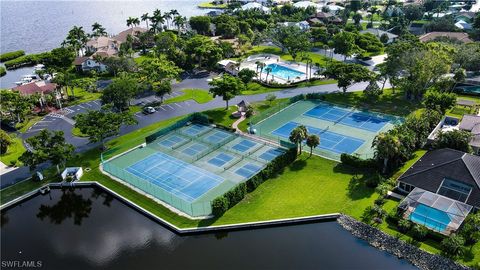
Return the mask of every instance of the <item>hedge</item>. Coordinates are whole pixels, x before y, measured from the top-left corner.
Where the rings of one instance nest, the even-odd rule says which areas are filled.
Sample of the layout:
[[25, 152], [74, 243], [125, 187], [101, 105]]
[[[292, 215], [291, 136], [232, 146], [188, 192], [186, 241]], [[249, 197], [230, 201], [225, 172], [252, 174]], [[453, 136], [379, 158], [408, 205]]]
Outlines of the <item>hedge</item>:
[[4, 64], [7, 69], [13, 69], [28, 65], [34, 65], [43, 62], [49, 58], [50, 58], [50, 52], [44, 52], [42, 53], [25, 55], [5, 62]]
[[5, 68], [0, 66], [0, 77], [6, 75], [6, 69]]
[[14, 51], [1, 54], [0, 55], [0, 62], [3, 62], [15, 59], [24, 55], [25, 55], [25, 52], [22, 50], [17, 50], [19, 51]]
[[342, 153], [341, 156], [341, 162], [346, 165], [357, 168], [364, 169], [378, 169], [378, 163], [375, 159], [369, 158], [371, 159], [362, 159], [357, 156], [344, 153]]
[[247, 193], [251, 192], [268, 179], [276, 175], [281, 170], [285, 167], [290, 164], [296, 159], [297, 155], [297, 148], [290, 148], [287, 152], [282, 155], [277, 157], [268, 164], [264, 169], [254, 176], [245, 182], [238, 185], [224, 194], [214, 199], [212, 203], [212, 212], [215, 217], [219, 217], [225, 213], [229, 209], [235, 205], [243, 199]]

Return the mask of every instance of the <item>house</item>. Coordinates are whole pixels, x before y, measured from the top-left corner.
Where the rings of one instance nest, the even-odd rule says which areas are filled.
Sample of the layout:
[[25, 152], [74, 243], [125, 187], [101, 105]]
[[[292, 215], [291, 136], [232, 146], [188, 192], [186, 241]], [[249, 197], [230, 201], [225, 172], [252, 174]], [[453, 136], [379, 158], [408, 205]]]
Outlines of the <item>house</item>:
[[102, 72], [106, 71], [107, 67], [107, 66], [103, 64], [98, 62], [91, 57], [78, 57], [74, 60], [73, 64], [78, 72], [85, 72], [89, 71], [94, 70], [101, 72]]
[[309, 1], [300, 1], [293, 4], [293, 6], [297, 8], [304, 8], [304, 9], [312, 7], [318, 10], [322, 8], [322, 6], [323, 5], [319, 4]]
[[287, 26], [295, 26], [302, 30], [303, 31], [308, 31], [310, 28], [310, 26], [308, 22], [306, 21], [303, 21], [299, 22], [279, 22], [278, 25], [289, 27]]
[[382, 35], [387, 35], [388, 39], [387, 44], [394, 42], [398, 37], [399, 36], [386, 31], [378, 29], [379, 28], [368, 28], [368, 29], [360, 31], [360, 33], [364, 34], [365, 33], [370, 33], [374, 35], [378, 38], [380, 39]]
[[419, 37], [420, 42], [426, 42], [435, 40], [435, 39], [443, 37], [452, 39], [456, 39], [462, 43], [466, 43], [473, 42], [469, 37], [467, 33], [459, 32], [430, 32]]
[[398, 190], [408, 193], [417, 188], [452, 199], [461, 203], [464, 203], [480, 210], [480, 157], [452, 149], [445, 148], [428, 152], [408, 169], [405, 173], [400, 176], [397, 181], [397, 186]]
[[247, 10], [256, 9], [261, 11], [265, 13], [270, 13], [270, 9], [266, 7], [259, 3], [253, 2], [249, 3], [248, 3], [242, 6], [241, 7], [242, 10]]
[[12, 90], [19, 91], [22, 95], [26, 96], [39, 93], [40, 94], [46, 94], [54, 92], [57, 88], [57, 84], [43, 81], [35, 81], [37, 82], [33, 82], [14, 87]]
[[399, 204], [398, 209], [403, 211], [403, 218], [424, 226], [430, 229], [445, 235], [449, 235], [459, 229], [465, 219], [473, 209], [480, 209], [480, 157], [472, 155], [456, 150], [446, 148], [428, 152], [409, 168], [397, 181], [397, 189], [408, 194]]
[[459, 125], [459, 129], [462, 130], [470, 132], [472, 134], [472, 138], [469, 144], [477, 155], [479, 155], [480, 153], [480, 116], [478, 115], [470, 115], [466, 114], [468, 115], [464, 115]]
[[86, 44], [86, 52], [89, 54], [97, 54], [106, 57], [110, 57], [118, 54], [120, 46], [121, 43], [114, 39], [109, 37], [104, 36], [100, 36], [89, 40]]
[[128, 35], [132, 35], [130, 36], [135, 37], [140, 33], [143, 33], [149, 31], [145, 28], [140, 27], [136, 26], [138, 27], [133, 27], [123, 31], [114, 36], [113, 35], [113, 39], [117, 41], [120, 44], [126, 42], [127, 40]]
[[233, 75], [236, 75], [238, 72], [238, 66], [239, 68], [238, 62], [231, 60], [225, 59], [227, 60], [222, 60], [217, 63], [218, 68], [224, 71]]

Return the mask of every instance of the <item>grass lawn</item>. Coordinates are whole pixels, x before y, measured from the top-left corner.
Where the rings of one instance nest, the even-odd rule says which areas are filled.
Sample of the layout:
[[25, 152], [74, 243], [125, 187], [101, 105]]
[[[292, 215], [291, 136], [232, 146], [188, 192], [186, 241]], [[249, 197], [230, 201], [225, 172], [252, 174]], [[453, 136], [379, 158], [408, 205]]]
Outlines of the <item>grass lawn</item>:
[[8, 166], [14, 162], [18, 162], [17, 166], [21, 165], [21, 163], [18, 159], [25, 151], [26, 150], [23, 144], [21, 139], [12, 134], [13, 135], [10, 135], [12, 138], [13, 143], [9, 146], [6, 153], [2, 155], [0, 155], [0, 161]]
[[[289, 61], [293, 61], [293, 59], [291, 55], [285, 52], [282, 52], [280, 48], [272, 46], [254, 46], [254, 47], [247, 51], [243, 57], [247, 57], [251, 55], [258, 54], [266, 53], [278, 55], [280, 56], [282, 60]], [[312, 52], [305, 52], [304, 55], [309, 57], [312, 59], [313, 63], [319, 63], [321, 67], [325, 67], [330, 60], [331, 59], [321, 54]], [[303, 62], [305, 61], [301, 60], [301, 55], [300, 55], [296, 58], [297, 62]]]
[[185, 89], [180, 91], [184, 92], [184, 94], [183, 95], [170, 98], [164, 101], [165, 104], [173, 103], [178, 102], [182, 102], [188, 100], [193, 100], [200, 104], [209, 102], [209, 101], [213, 100], [213, 98], [211, 94], [207, 91], [200, 89]]
[[[475, 111], [472, 109], [467, 107], [457, 106], [456, 106], [451, 109], [452, 110], [447, 111], [446, 115], [458, 118], [462, 118], [464, 114], [475, 114]], [[471, 100], [476, 102], [478, 107], [479, 104], [480, 106], [480, 98], [478, 97], [466, 95], [458, 95], [457, 100], [463, 99], [464, 100]]]
[[29, 115], [23, 122], [19, 123], [16, 125], [16, 129], [21, 132], [24, 133], [32, 126], [43, 118], [43, 116], [33, 115]]
[[198, 4], [199, 9], [200, 8], [217, 9], [223, 9], [227, 8], [227, 4], [215, 4], [212, 2], [205, 2]]
[[241, 93], [244, 95], [248, 95], [259, 94], [263, 93], [274, 92], [287, 89], [292, 89], [302, 87], [309, 87], [321, 85], [331, 84], [335, 84], [337, 80], [314, 80], [316, 81], [308, 82], [302, 82], [296, 85], [289, 88], [271, 87], [267, 87], [260, 84], [256, 82], [251, 82], [247, 84], [246, 90]]
[[[74, 91], [75, 99], [71, 101], [68, 102], [68, 106], [71, 106], [91, 101], [95, 100], [100, 99], [101, 95], [101, 92], [89, 92], [83, 89], [78, 87], [74, 87]], [[69, 87], [68, 94], [71, 95], [71, 91]]]

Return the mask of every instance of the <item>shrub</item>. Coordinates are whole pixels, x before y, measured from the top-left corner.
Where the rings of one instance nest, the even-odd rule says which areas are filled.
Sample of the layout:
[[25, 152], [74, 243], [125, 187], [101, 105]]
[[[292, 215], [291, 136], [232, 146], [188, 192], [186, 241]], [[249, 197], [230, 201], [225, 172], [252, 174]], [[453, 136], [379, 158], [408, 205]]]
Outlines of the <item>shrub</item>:
[[464, 222], [461, 231], [460, 229], [460, 234], [465, 240], [466, 244], [471, 245], [472, 245], [476, 243], [480, 240], [480, 213], [476, 213], [478, 214], [472, 214], [468, 215]]
[[382, 206], [386, 203], [386, 201], [384, 197], [381, 197], [377, 198], [374, 202], [375, 205]]
[[229, 204], [227, 198], [224, 197], [224, 196], [220, 196], [216, 198], [215, 198], [212, 203], [212, 212], [214, 216], [218, 217], [224, 214], [229, 208]]
[[454, 234], [451, 235], [451, 236], [442, 240], [441, 244], [441, 248], [444, 255], [452, 258], [462, 254], [463, 252], [463, 247], [465, 243], [465, 242], [464, 238], [458, 235]]
[[1, 54], [0, 55], [0, 62], [3, 62], [15, 59], [16, 58], [20, 57], [26, 54], [25, 53], [23, 50], [17, 50], [19, 51], [14, 51]]
[[424, 239], [428, 233], [428, 229], [424, 226], [417, 224], [416, 224], [412, 227], [411, 234], [412, 232], [412, 237], [416, 240], [420, 241]]
[[389, 212], [386, 218], [389, 222], [396, 224], [398, 224], [399, 220], [400, 220], [400, 216], [398, 214], [396, 210], [392, 210], [394, 211]]
[[398, 222], [398, 227], [399, 231], [403, 233], [407, 233], [412, 227], [412, 222], [408, 220], [404, 219], [400, 219]]
[[377, 161], [373, 159], [362, 159], [357, 156], [344, 153], [342, 154], [341, 155], [341, 162], [344, 164], [352, 167], [366, 169], [364, 168], [373, 169], [377, 170], [376, 169], [378, 168]]
[[254, 77], [256, 76], [256, 72], [254, 70], [248, 69], [242, 69], [238, 74], [238, 76], [242, 82], [246, 84], [251, 82]]
[[0, 77], [6, 75], [6, 69], [4, 67], [0, 67]]
[[376, 188], [380, 183], [384, 181], [384, 178], [379, 174], [377, 173], [371, 177], [367, 178], [366, 183], [367, 186], [371, 188]]
[[51, 55], [50, 52], [43, 52], [45, 53], [33, 54], [25, 55], [5, 62], [4, 64], [7, 69], [14, 69], [23, 66], [28, 65], [32, 65], [37, 64], [41, 62], [45, 62], [46, 60], [50, 58]]

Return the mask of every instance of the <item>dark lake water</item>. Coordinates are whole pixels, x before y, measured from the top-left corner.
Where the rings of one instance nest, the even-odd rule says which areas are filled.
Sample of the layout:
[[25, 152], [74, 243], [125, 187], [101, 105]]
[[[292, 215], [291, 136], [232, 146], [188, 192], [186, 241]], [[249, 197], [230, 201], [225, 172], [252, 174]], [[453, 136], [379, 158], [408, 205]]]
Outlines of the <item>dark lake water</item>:
[[370, 246], [365, 242], [354, 237], [335, 222], [318, 223], [229, 232], [182, 236], [176, 234], [127, 206], [111, 196], [97, 189], [89, 188], [71, 190], [54, 190], [49, 194], [35, 197], [14, 207], [2, 212], [1, 241], [2, 261], [14, 260], [23, 261], [41, 261], [43, 269], [292, 269], [417, 269], [406, 262]]

